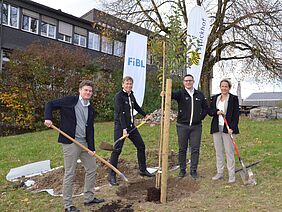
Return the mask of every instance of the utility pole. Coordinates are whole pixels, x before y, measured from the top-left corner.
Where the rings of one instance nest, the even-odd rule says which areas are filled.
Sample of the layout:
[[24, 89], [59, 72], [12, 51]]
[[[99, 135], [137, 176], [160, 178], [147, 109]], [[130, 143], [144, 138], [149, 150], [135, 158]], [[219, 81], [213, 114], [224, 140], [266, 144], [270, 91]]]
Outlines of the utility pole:
[[237, 90], [237, 94], [239, 101], [239, 105], [242, 105], [243, 104], [242, 97], [241, 89], [241, 85], [240, 81], [238, 81]]

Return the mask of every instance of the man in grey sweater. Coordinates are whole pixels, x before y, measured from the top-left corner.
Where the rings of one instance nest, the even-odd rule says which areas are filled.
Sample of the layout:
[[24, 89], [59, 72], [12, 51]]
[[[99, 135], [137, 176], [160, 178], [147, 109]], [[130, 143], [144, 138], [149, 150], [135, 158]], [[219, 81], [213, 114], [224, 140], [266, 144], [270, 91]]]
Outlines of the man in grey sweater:
[[65, 211], [70, 212], [76, 212], [81, 211], [75, 207], [72, 202], [73, 185], [73, 181], [78, 158], [80, 158], [85, 168], [84, 200], [84, 205], [88, 206], [97, 203], [104, 202], [104, 199], [99, 199], [94, 196], [94, 189], [96, 169], [96, 160], [93, 156], [95, 155], [94, 134], [94, 108], [91, 106], [90, 101], [93, 91], [93, 81], [85, 80], [79, 84], [79, 96], [69, 96], [50, 101], [46, 104], [45, 111], [45, 120], [44, 124], [49, 127], [51, 127], [53, 118], [52, 113], [55, 109], [60, 111], [60, 129], [85, 146], [92, 151], [87, 152], [77, 145], [65, 137], [60, 134], [58, 140], [58, 141], [62, 146], [64, 157], [64, 167], [65, 169], [63, 185], [63, 195]]

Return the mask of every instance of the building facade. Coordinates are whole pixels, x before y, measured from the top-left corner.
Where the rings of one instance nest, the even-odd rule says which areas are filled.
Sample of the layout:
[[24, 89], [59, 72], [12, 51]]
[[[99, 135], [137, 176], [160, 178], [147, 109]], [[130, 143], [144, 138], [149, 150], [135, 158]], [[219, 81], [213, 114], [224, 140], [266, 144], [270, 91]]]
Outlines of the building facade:
[[[137, 26], [95, 9], [91, 10], [80, 18], [29, 0], [2, 0], [0, 35], [1, 61], [0, 67], [2, 72], [2, 65], [9, 61], [9, 53], [14, 49], [24, 49], [34, 42], [46, 43], [52, 41], [63, 43], [65, 46], [72, 47], [77, 46], [83, 49], [93, 57], [93, 60], [101, 69], [106, 70], [123, 69], [123, 60], [125, 48], [126, 34], [127, 30], [131, 30], [144, 35], [149, 35], [150, 31]], [[150, 64], [150, 58], [146, 62]]]
[[273, 107], [279, 105], [282, 101], [282, 92], [255, 92], [257, 93], [253, 93], [243, 101], [243, 104], [247, 106], [252, 106], [269, 107]]

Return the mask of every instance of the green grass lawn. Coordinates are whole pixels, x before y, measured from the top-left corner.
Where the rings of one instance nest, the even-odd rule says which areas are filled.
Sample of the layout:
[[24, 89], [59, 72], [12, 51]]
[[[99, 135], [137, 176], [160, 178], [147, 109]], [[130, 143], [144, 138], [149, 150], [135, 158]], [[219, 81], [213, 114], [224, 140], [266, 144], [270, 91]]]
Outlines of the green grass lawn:
[[[237, 144], [246, 165], [260, 159], [263, 161], [252, 169], [259, 185], [252, 187], [248, 187], [242, 186], [241, 180], [238, 174], [236, 184], [230, 186], [225, 182], [215, 183], [211, 181], [211, 177], [215, 174], [215, 157], [212, 138], [209, 132], [211, 118], [206, 118], [204, 122], [199, 169], [200, 179], [200, 189], [189, 197], [179, 201], [175, 204], [171, 203], [154, 208], [152, 203], [146, 205], [143, 211], [206, 211], [278, 211], [282, 209], [282, 120], [278, 120], [261, 122], [254, 122], [245, 117], [241, 117], [240, 122], [240, 134], [237, 138]], [[6, 181], [6, 176], [10, 169], [16, 167], [37, 161], [50, 159], [52, 168], [63, 165], [63, 158], [60, 145], [57, 142], [57, 133], [53, 129], [40, 132], [23, 134], [23, 135], [4, 137], [0, 137], [0, 211], [63, 211], [62, 198], [52, 197], [44, 193], [34, 194], [23, 189], [16, 188], [14, 184]], [[113, 142], [113, 122], [95, 124], [95, 138], [97, 153], [104, 157], [110, 157], [110, 152], [99, 150], [99, 143], [103, 141]], [[147, 151], [158, 151], [159, 131], [159, 126], [142, 126], [140, 131], [146, 144]], [[124, 147], [121, 158], [132, 161], [136, 160], [135, 148], [129, 141]], [[170, 150], [177, 151], [177, 140], [175, 123], [171, 123], [169, 143], [170, 141]], [[148, 158], [148, 164], [154, 164], [158, 163], [150, 158]], [[236, 166], [239, 167], [238, 161]]]

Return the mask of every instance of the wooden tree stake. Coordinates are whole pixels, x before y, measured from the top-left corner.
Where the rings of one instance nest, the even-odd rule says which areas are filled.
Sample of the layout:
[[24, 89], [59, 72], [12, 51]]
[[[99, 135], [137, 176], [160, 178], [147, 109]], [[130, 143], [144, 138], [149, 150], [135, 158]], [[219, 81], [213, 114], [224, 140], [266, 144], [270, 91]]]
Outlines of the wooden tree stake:
[[170, 119], [171, 99], [172, 79], [167, 79], [166, 82], [166, 92], [165, 97], [166, 95], [165, 102], [164, 121], [164, 132], [162, 150], [162, 166], [161, 185], [161, 197], [160, 199], [161, 203], [166, 203], [167, 199], [167, 188], [168, 168], [168, 158], [169, 138]]
[[[160, 132], [159, 147], [159, 151], [158, 155], [159, 157], [158, 166], [158, 170], [156, 176], [156, 183], [155, 187], [158, 189], [160, 188], [161, 180], [161, 164], [162, 152], [163, 134], [163, 127], [164, 117], [163, 119], [164, 113], [164, 97], [162, 94], [161, 103], [161, 113], [160, 128]], [[166, 44], [164, 40], [163, 45], [163, 63], [162, 81], [162, 92], [164, 92], [165, 86], [165, 46]]]

